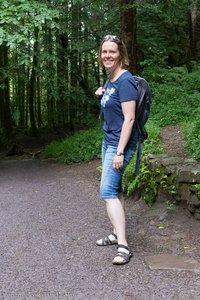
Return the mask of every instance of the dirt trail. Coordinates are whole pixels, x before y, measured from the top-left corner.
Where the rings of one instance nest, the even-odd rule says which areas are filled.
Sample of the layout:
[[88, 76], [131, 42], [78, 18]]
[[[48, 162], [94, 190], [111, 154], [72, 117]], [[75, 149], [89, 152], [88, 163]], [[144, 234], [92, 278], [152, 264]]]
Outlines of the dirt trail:
[[164, 127], [161, 131], [161, 138], [162, 144], [164, 148], [170, 156], [172, 156], [183, 157], [183, 158], [187, 157], [187, 154], [185, 148], [185, 143], [183, 135], [181, 131], [181, 126], [179, 125], [175, 125], [173, 126], [168, 126]]

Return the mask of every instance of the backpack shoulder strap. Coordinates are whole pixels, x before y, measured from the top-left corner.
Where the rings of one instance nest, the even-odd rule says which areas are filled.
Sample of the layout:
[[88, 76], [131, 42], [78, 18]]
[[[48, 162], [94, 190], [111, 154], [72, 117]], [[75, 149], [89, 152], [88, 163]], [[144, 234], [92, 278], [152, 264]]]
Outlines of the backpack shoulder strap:
[[139, 174], [140, 170], [140, 164], [142, 156], [143, 144], [144, 143], [140, 140], [138, 141], [137, 150], [137, 156], [135, 166], [135, 175], [137, 176]]

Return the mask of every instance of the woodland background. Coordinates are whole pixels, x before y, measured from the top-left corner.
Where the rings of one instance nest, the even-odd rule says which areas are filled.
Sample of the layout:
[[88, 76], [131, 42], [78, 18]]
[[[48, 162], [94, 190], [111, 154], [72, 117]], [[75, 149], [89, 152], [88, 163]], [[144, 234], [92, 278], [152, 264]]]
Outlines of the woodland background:
[[[27, 135], [39, 135], [41, 131], [70, 133], [84, 128], [88, 128], [96, 124], [99, 112], [99, 104], [93, 93], [98, 86], [102, 85], [106, 78], [106, 73], [98, 65], [98, 50], [101, 39], [106, 34], [112, 34], [122, 36], [127, 46], [130, 59], [130, 71], [144, 76], [151, 84], [154, 99], [152, 115], [159, 126], [163, 126], [185, 121], [187, 125], [195, 122], [193, 132], [188, 133], [198, 141], [200, 125], [198, 119], [200, 111], [199, 105], [200, 97], [200, 5], [199, 1], [189, 0], [95, 0], [1, 0], [0, 5], [0, 139], [1, 146], [18, 133], [23, 132]], [[200, 145], [196, 157], [198, 159]]]

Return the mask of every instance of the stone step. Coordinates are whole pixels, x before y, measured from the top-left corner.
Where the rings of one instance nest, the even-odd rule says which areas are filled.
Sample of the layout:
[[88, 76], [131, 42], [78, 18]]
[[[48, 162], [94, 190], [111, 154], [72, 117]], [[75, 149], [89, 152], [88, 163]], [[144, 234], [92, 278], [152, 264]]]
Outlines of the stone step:
[[200, 263], [194, 259], [193, 258], [175, 255], [165, 254], [161, 254], [159, 255], [145, 256], [145, 261], [151, 270], [165, 270], [184, 271], [191, 271], [196, 273], [200, 273]]

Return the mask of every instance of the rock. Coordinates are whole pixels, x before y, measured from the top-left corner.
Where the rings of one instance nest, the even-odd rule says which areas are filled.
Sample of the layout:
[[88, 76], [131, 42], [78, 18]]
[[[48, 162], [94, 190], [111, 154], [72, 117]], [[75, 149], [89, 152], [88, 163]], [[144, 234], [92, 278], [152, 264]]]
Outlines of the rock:
[[191, 185], [190, 185], [186, 183], [180, 183], [178, 187], [178, 194], [180, 197], [181, 201], [183, 201], [187, 203], [189, 198], [190, 198], [191, 194]]
[[200, 199], [196, 196], [198, 195], [194, 194], [190, 197], [189, 197], [188, 201], [188, 205], [193, 208], [196, 209], [196, 208], [200, 208]]
[[[160, 195], [159, 191], [163, 189], [167, 191], [169, 200], [173, 200], [187, 208], [191, 215], [195, 216], [196, 220], [200, 220], [200, 199], [198, 198], [196, 189], [194, 184], [200, 184], [200, 164], [195, 160], [177, 157], [171, 157], [164, 155], [150, 155], [143, 159], [144, 161], [153, 173], [155, 170], [156, 180], [158, 192], [158, 195]], [[164, 219], [166, 215], [161, 215], [160, 218]], [[162, 196], [157, 198], [162, 199]], [[157, 174], [161, 174], [158, 177]]]
[[178, 166], [182, 166], [186, 167], [196, 165], [196, 161], [192, 159], [188, 159], [177, 157], [171, 157], [164, 155], [150, 155], [146, 157], [144, 161], [149, 165], [150, 169], [154, 170], [154, 169], [162, 167], [164, 167], [166, 171], [166, 174], [169, 174], [174, 173]]
[[185, 257], [181, 256], [166, 254], [160, 254], [162, 255], [157, 255], [149, 256], [145, 257], [145, 261], [151, 270], [166, 270], [185, 271], [192, 271], [198, 273], [200, 273], [200, 263], [197, 261], [189, 257]]
[[179, 183], [179, 182], [192, 183], [200, 183], [200, 166], [198, 165], [191, 165], [189, 166], [183, 166], [179, 168], [178, 168], [176, 181]]

